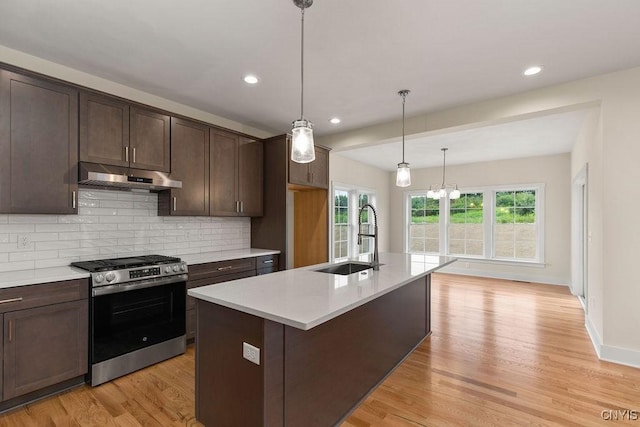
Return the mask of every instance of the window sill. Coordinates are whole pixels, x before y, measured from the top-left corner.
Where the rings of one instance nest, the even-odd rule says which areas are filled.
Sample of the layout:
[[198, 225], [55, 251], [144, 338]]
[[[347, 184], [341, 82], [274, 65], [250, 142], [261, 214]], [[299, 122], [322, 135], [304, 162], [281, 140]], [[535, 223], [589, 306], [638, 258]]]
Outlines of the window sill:
[[527, 266], [527, 267], [544, 268], [546, 267], [546, 263], [534, 260], [535, 261], [518, 260], [496, 259], [465, 257], [453, 255], [447, 255], [449, 256], [457, 258], [459, 262], [470, 262], [487, 264], [502, 265]]

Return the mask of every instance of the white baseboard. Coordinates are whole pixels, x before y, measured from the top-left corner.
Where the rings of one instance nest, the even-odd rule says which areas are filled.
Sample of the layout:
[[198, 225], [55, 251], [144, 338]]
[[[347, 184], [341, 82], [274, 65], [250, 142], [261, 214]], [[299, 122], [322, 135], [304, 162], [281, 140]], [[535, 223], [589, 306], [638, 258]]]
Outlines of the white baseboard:
[[484, 270], [476, 270], [471, 268], [455, 267], [455, 263], [437, 271], [440, 273], [444, 273], [482, 277], [509, 280], [547, 284], [569, 286], [567, 281], [559, 278], [551, 277], [544, 277], [525, 274], [506, 272], [495, 272]]
[[588, 316], [585, 315], [585, 326], [594, 347], [596, 353], [599, 359], [605, 361], [636, 368], [640, 368], [640, 350], [634, 350], [618, 347], [606, 345], [602, 344], [602, 339]]

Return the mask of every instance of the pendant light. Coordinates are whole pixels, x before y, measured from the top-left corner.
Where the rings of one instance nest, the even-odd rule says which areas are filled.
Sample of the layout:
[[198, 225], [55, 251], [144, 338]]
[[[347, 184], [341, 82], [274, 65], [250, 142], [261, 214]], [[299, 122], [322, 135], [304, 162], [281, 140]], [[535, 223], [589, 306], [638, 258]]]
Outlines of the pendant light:
[[301, 112], [300, 119], [292, 122], [292, 143], [291, 160], [298, 163], [308, 163], [315, 160], [315, 151], [313, 137], [312, 123], [304, 118], [303, 110], [304, 88], [304, 10], [313, 4], [313, 0], [293, 0], [294, 4], [301, 9], [301, 99], [300, 106]]
[[431, 185], [427, 193], [427, 197], [432, 199], [439, 200], [440, 198], [444, 198], [449, 197], [449, 199], [454, 200], [460, 198], [461, 193], [458, 189], [457, 184], [446, 184], [445, 180], [446, 158], [446, 152], [449, 148], [440, 148], [443, 153], [443, 173], [442, 184], [438, 185], [437, 184]]
[[400, 187], [406, 187], [411, 185], [410, 169], [409, 164], [405, 162], [405, 101], [407, 94], [411, 91], [407, 90], [402, 90], [397, 93], [402, 97], [402, 162], [398, 164], [397, 174], [396, 179], [396, 185]]

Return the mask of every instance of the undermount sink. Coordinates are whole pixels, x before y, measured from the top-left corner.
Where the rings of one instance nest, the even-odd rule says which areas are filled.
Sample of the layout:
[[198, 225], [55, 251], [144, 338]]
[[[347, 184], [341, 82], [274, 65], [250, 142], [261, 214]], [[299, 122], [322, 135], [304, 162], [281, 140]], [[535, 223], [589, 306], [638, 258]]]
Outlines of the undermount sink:
[[362, 271], [373, 267], [368, 263], [347, 262], [334, 265], [320, 269], [314, 271], [326, 273], [343, 275], [347, 275]]

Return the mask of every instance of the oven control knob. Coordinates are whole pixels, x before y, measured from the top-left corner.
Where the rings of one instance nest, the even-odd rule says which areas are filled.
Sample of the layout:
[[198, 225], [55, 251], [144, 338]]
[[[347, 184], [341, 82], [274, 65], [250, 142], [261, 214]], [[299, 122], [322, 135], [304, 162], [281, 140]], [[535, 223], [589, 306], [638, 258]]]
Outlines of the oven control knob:
[[104, 275], [100, 273], [94, 276], [94, 281], [97, 283], [101, 283], [104, 279]]
[[173, 267], [173, 271], [176, 272], [180, 271], [179, 270], [179, 266], [178, 265], [174, 265]]
[[108, 282], [112, 282], [115, 278], [115, 274], [112, 272], [108, 272], [105, 277]]
[[171, 268], [170, 266], [166, 266], [165, 269], [165, 273], [169, 273], [171, 272]]
[[185, 271], [186, 269], [186, 264], [181, 264], [180, 269], [182, 270], [180, 271]]

